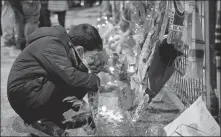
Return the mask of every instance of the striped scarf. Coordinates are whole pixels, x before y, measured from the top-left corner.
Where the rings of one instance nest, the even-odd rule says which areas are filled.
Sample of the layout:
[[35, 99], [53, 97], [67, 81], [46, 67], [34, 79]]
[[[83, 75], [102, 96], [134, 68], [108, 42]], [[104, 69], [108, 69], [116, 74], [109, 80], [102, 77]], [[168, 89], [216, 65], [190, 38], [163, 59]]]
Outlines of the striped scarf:
[[220, 25], [221, 20], [220, 16], [221, 12], [221, 7], [220, 9], [221, 3], [219, 0], [217, 2], [217, 18], [216, 22], [215, 37], [215, 47], [216, 53], [219, 57], [220, 55], [221, 45], [220, 47], [221, 43], [221, 23]]

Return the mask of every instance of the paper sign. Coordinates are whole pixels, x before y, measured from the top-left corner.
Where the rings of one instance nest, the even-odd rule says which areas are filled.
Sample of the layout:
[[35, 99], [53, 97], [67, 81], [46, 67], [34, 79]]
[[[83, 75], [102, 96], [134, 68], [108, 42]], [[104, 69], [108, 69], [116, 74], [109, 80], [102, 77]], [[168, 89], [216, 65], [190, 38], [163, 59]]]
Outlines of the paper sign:
[[210, 113], [207, 109], [205, 104], [202, 99], [202, 96], [200, 96], [194, 103], [177, 118], [175, 120], [165, 127], [164, 128], [167, 134], [167, 136], [220, 136], [220, 127], [216, 121], [214, 119]]

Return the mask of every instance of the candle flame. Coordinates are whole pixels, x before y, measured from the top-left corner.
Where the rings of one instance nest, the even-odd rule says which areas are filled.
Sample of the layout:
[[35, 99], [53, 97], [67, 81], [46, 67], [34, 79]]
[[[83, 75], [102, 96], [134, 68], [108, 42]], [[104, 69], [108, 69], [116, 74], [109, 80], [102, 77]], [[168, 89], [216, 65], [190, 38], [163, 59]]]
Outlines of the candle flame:
[[112, 74], [115, 69], [113, 68], [115, 67], [110, 67], [109, 69], [111, 72]]
[[107, 84], [108, 85], [112, 85], [113, 83], [109, 81]]
[[102, 112], [106, 112], [106, 106], [102, 106], [101, 110], [102, 108]]

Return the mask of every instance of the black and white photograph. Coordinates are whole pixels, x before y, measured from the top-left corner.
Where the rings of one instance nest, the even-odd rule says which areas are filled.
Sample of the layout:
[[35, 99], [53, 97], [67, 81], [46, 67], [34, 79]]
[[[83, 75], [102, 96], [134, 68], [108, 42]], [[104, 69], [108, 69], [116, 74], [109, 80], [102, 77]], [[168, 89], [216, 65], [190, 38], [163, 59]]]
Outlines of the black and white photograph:
[[29, 136], [33, 137], [50, 136], [68, 137], [75, 136], [220, 136], [220, 121], [221, 105], [220, 101], [221, 83], [221, 51], [221, 0], [215, 0], [80, 0], [0, 0], [1, 20], [0, 24], [1, 70], [1, 136]]

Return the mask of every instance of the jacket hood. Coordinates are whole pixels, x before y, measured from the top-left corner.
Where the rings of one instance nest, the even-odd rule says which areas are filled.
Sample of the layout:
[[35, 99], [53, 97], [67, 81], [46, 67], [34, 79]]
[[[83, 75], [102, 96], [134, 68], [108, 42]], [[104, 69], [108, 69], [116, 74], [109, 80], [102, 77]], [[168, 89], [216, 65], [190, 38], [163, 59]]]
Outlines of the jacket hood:
[[66, 31], [63, 27], [59, 25], [54, 25], [56, 26], [48, 27], [42, 27], [35, 30], [27, 39], [27, 44], [29, 44], [43, 37], [48, 36], [56, 37], [62, 40], [61, 41], [61, 42], [66, 45], [67, 45], [67, 44], [70, 40], [68, 35]]

